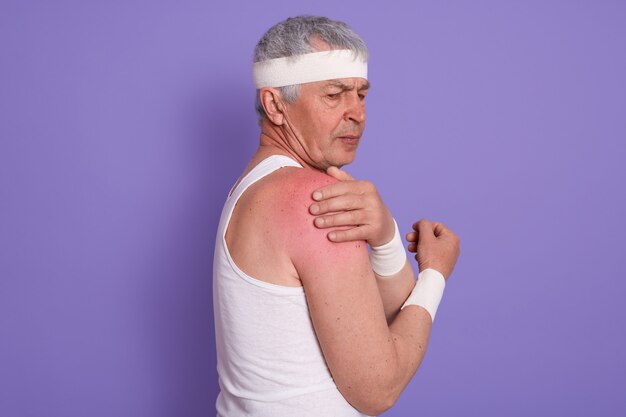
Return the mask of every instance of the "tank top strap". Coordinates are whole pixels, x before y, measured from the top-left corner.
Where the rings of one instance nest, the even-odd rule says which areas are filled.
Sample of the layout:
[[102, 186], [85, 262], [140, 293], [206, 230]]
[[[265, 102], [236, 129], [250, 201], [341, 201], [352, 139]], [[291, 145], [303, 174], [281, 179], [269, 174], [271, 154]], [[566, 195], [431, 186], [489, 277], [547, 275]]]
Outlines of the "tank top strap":
[[228, 199], [233, 205], [245, 191], [249, 187], [256, 182], [278, 169], [285, 167], [296, 167], [303, 168], [300, 164], [291, 158], [283, 155], [272, 155], [257, 164], [230, 192]]

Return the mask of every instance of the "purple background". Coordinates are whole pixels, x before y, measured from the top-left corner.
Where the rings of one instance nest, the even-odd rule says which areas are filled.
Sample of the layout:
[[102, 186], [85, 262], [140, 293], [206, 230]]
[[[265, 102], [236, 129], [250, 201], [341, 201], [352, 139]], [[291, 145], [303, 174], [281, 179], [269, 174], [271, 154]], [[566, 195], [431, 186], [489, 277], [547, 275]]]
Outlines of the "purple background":
[[354, 176], [374, 181], [404, 231], [421, 216], [445, 222], [462, 237], [462, 254], [439, 311], [425, 362], [388, 416], [488, 416], [626, 415], [625, 213], [626, 67], [626, 3], [615, 1], [575, 2], [411, 2], [369, 5], [357, 0], [302, 3], [274, 0], [255, 3], [190, 1], [32, 2], [3, 0], [0, 15], [0, 416], [213, 416], [217, 389], [211, 295], [211, 272], [214, 235], [224, 197], [248, 161], [258, 141], [250, 68], [253, 46], [265, 30], [278, 21], [296, 14], [320, 14], [348, 22], [366, 41], [371, 51], [367, 130], [355, 163], [347, 168]]

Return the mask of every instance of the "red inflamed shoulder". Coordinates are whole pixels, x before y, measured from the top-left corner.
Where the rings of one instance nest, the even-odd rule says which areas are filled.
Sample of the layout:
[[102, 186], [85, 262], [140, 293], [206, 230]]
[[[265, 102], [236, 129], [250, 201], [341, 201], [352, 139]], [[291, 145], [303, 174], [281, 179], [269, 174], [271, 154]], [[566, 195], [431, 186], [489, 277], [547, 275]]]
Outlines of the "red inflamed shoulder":
[[355, 242], [333, 243], [327, 238], [327, 234], [334, 229], [319, 229], [314, 224], [315, 217], [309, 211], [309, 206], [315, 202], [311, 196], [315, 190], [338, 181], [322, 172], [306, 169], [288, 169], [276, 176], [273, 180], [280, 181], [280, 187], [276, 188], [274, 212], [279, 215], [277, 226], [281, 228], [280, 234], [285, 240], [285, 245], [296, 268], [300, 269], [304, 264], [315, 263], [329, 263], [349, 261], [356, 255], [363, 258], [363, 253], [357, 254], [357, 252], [366, 252], [365, 242], [361, 241]]

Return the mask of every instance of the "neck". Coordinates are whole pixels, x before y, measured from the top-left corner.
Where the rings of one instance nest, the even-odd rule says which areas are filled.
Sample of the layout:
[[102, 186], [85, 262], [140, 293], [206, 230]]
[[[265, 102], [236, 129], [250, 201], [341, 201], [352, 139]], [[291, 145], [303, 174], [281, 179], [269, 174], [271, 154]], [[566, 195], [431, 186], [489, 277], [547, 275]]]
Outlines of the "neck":
[[263, 158], [275, 154], [288, 156], [296, 161], [305, 168], [309, 168], [324, 171], [324, 167], [318, 167], [309, 156], [306, 150], [290, 127], [275, 125], [265, 118], [261, 122], [261, 129], [260, 144], [258, 149], [256, 155]]

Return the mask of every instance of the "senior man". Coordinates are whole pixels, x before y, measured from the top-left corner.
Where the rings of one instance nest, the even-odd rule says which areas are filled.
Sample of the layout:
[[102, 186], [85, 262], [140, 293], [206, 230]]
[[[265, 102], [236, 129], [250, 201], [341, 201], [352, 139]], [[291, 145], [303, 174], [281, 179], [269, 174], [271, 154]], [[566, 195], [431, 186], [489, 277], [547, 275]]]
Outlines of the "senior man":
[[269, 29], [256, 46], [253, 69], [261, 131], [259, 147], [226, 201], [218, 229], [214, 263], [214, 305], [219, 381], [221, 389], [216, 405], [219, 417], [346, 416], [378, 415], [392, 406], [416, 371], [425, 354], [430, 330], [444, 287], [459, 254], [459, 241], [455, 234], [442, 224], [419, 220], [407, 237], [410, 252], [415, 252], [421, 272], [416, 282], [395, 222], [371, 182], [356, 181], [339, 168], [353, 161], [365, 124], [365, 99], [369, 85], [367, 78], [367, 50], [363, 42], [346, 24], [321, 17], [302, 16], [288, 19]]

